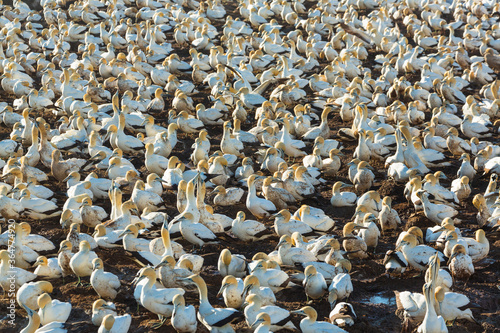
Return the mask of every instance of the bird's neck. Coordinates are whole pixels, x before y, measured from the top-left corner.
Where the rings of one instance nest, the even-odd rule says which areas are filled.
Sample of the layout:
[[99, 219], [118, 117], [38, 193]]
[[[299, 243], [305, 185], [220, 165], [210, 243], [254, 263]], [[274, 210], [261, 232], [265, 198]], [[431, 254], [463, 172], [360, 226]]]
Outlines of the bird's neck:
[[206, 284], [204, 282], [200, 282], [202, 283], [197, 284], [198, 289], [200, 298], [200, 311], [202, 307], [204, 308], [208, 308], [208, 307], [212, 308], [208, 298], [208, 292]]
[[165, 254], [164, 252], [163, 256], [168, 255], [172, 255], [173, 257], [173, 251], [172, 249], [168, 230], [164, 228], [162, 228], [161, 233], [163, 243], [165, 250]]

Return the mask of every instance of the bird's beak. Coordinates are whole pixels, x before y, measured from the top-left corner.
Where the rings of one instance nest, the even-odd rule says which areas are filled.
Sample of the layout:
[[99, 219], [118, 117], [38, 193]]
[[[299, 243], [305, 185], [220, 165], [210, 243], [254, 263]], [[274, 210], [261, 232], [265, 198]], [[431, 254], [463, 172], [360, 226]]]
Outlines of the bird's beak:
[[452, 260], [452, 259], [456, 257], [458, 254], [457, 252], [456, 252], [452, 254], [449, 259], [447, 263], [448, 266], [451, 262]]
[[141, 281], [144, 277], [145, 276], [138, 276], [140, 277], [135, 277], [133, 281], [132, 282], [133, 285], [135, 285]]
[[156, 269], [155, 270], [161, 267], [167, 266], [166, 265], [166, 263], [165, 262], [161, 262], [152, 268]]
[[243, 295], [247, 294], [247, 293], [251, 287], [250, 283], [249, 286], [248, 284], [245, 288], [244, 286], [244, 289], [241, 295]]
[[97, 160], [101, 161], [102, 160], [99, 155], [100, 154], [97, 154], [93, 156], [89, 159], [93, 161]]
[[110, 164], [106, 170], [104, 175], [107, 177], [109, 173], [109, 171], [111, 167], [111, 166]]
[[251, 326], [252, 329], [255, 329], [262, 321], [263, 323], [263, 321], [259, 319], [260, 320], [256, 320]]
[[219, 297], [228, 286], [227, 282], [226, 284], [222, 285], [222, 286], [219, 291], [217, 295], [215, 296], [218, 297]]
[[104, 141], [107, 141], [109, 138], [111, 134], [112, 133], [108, 131], [104, 138]]
[[276, 245], [275, 249], [278, 249], [284, 242], [285, 241], [282, 241], [278, 242], [277, 247]]
[[363, 226], [357, 225], [353, 227], [355, 228], [353, 229], [368, 229], [368, 228]]
[[63, 229], [67, 227], [69, 223], [69, 219], [65, 219], [63, 220], [61, 226], [62, 224]]
[[189, 278], [187, 278], [177, 277], [176, 280], [186, 282], [188, 283], [193, 281]]

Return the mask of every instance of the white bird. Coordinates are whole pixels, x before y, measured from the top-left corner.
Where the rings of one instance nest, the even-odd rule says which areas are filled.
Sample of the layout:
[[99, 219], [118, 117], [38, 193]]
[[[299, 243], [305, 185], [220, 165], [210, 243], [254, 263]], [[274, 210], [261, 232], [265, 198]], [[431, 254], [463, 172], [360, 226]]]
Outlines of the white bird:
[[121, 231], [113, 230], [115, 231], [107, 231], [104, 224], [99, 224], [95, 226], [93, 235], [94, 239], [99, 247], [106, 248], [112, 248], [121, 247], [122, 240], [120, 236]]
[[291, 236], [294, 232], [298, 232], [301, 236], [312, 236], [317, 235], [310, 226], [303, 222], [292, 218], [291, 214], [288, 210], [284, 209], [272, 216], [275, 217], [274, 226], [275, 231], [277, 235], [281, 237], [286, 235]]
[[247, 242], [261, 240], [265, 239], [273, 235], [272, 231], [268, 229], [265, 225], [257, 221], [253, 220], [245, 220], [246, 217], [244, 211], [239, 211], [236, 216], [232, 223], [231, 232], [237, 237], [241, 240]]
[[294, 217], [310, 226], [313, 230], [320, 232], [328, 233], [333, 229], [335, 225], [335, 221], [321, 210], [320, 208], [315, 208], [308, 205], [303, 205], [295, 212]]
[[30, 272], [18, 267], [11, 267], [9, 262], [10, 258], [9, 252], [6, 250], [0, 250], [0, 285], [3, 289], [6, 294], [11, 288], [10, 274], [16, 274], [15, 287], [16, 290], [30, 281], [34, 280], [37, 276]]
[[[66, 239], [67, 240], [71, 243], [73, 251], [76, 252], [76, 249], [80, 247], [81, 241], [85, 241], [89, 243], [90, 249], [94, 249], [98, 247], [97, 243], [93, 237], [85, 233], [81, 233], [80, 230], [80, 224], [76, 223], [72, 223], [70, 226], [70, 229]], [[69, 209], [68, 212], [70, 212]]]
[[84, 240], [80, 242], [79, 251], [71, 258], [70, 262], [70, 266], [72, 270], [78, 279], [77, 285], [81, 284], [81, 277], [91, 276], [92, 272], [92, 261], [97, 258], [97, 254], [91, 250], [90, 245], [87, 241]]
[[448, 231], [445, 240], [446, 242], [445, 247], [443, 253], [448, 259], [451, 255], [452, 249], [454, 245], [459, 244], [463, 245], [466, 249], [467, 250], [468, 249], [468, 245], [466, 241], [461, 237], [458, 237], [458, 234], [454, 231]]
[[423, 185], [423, 190], [424, 190], [433, 195], [434, 200], [447, 204], [451, 204], [451, 205], [460, 203], [455, 194], [451, 191], [439, 184], [439, 179], [433, 174], [431, 173], [426, 175], [424, 179], [426, 181]]
[[38, 297], [37, 301], [39, 308], [38, 313], [40, 317], [40, 322], [42, 325], [46, 325], [52, 322], [58, 322], [65, 323], [69, 317], [72, 307], [71, 303], [67, 302], [61, 302], [57, 300], [52, 300], [50, 296], [46, 292]]
[[466, 319], [472, 322], [477, 322], [473, 316], [470, 308], [464, 308], [470, 305], [472, 305], [468, 297], [465, 295], [453, 292], [446, 292], [444, 288], [440, 287], [436, 287], [435, 294], [435, 298], [438, 304], [439, 313], [445, 321], [453, 321], [457, 319]]
[[37, 282], [32, 282], [26, 283], [19, 288], [16, 295], [16, 299], [19, 305], [24, 308], [29, 308], [35, 310], [35, 311], [39, 309], [38, 305], [37, 300], [40, 295], [44, 293], [52, 293], [53, 287], [51, 283], [47, 281], [41, 281]]
[[358, 236], [362, 238], [368, 247], [375, 248], [378, 244], [378, 239], [380, 236], [380, 232], [375, 222], [377, 218], [374, 214], [370, 213], [366, 213], [363, 218], [362, 226], [366, 227], [362, 229], [358, 232]]
[[287, 235], [282, 235], [277, 246], [278, 250], [278, 263], [281, 265], [295, 266], [295, 263], [300, 263], [313, 261], [317, 261], [317, 258], [309, 251], [303, 248], [297, 247], [292, 247], [292, 241], [291, 237]]
[[173, 328], [179, 333], [195, 333], [197, 329], [197, 321], [195, 307], [192, 305], [185, 306], [185, 301], [183, 296], [179, 294], [174, 296], [173, 301], [174, 309], [172, 315], [171, 323]]
[[387, 195], [382, 201], [382, 208], [378, 216], [378, 220], [380, 224], [381, 228], [382, 234], [384, 234], [386, 230], [396, 230], [399, 226], [401, 224], [401, 220], [397, 211], [391, 207], [392, 199]]
[[435, 310], [434, 303], [435, 296], [431, 294], [434, 289], [430, 283], [426, 283], [423, 288], [423, 292], [425, 297], [426, 308], [425, 315], [423, 321], [418, 328], [418, 333], [441, 333], [448, 332], [445, 321], [443, 317], [437, 315]]
[[328, 289], [327, 283], [326, 283], [325, 279], [321, 273], [317, 272], [314, 266], [310, 265], [306, 267], [304, 272], [305, 278], [303, 284], [307, 298], [316, 299], [321, 298], [325, 294]]
[[453, 248], [450, 258], [448, 262], [448, 267], [454, 279], [463, 280], [467, 281], [474, 272], [474, 266], [471, 257], [467, 253], [466, 248], [460, 244], [456, 244]]
[[174, 258], [170, 255], [166, 255], [162, 258], [161, 262], [153, 268], [158, 269], [157, 274], [164, 287], [168, 288], [177, 287], [181, 285], [177, 279], [180, 277], [186, 277], [192, 275], [194, 266], [191, 260], [185, 257], [180, 260], [177, 264]]
[[93, 271], [90, 278], [90, 282], [92, 286], [97, 293], [101, 298], [114, 300], [118, 292], [117, 289], [121, 286], [119, 278], [115, 275], [109, 272], [104, 272], [104, 269], [102, 259], [97, 258], [92, 261]]
[[270, 316], [271, 320], [271, 330], [273, 331], [282, 329], [286, 329], [295, 331], [296, 329], [295, 325], [292, 322], [292, 318], [289, 311], [275, 305], [270, 305], [262, 306], [262, 300], [259, 295], [251, 294], [246, 297], [245, 303], [249, 304], [244, 308], [244, 313], [248, 327], [252, 325], [256, 320], [259, 313], [264, 312]]
[[68, 275], [69, 275], [73, 274], [72, 270], [69, 264], [71, 259], [73, 255], [71, 242], [67, 240], [63, 240], [60, 244], [60, 248], [58, 252], [58, 264], [61, 269], [62, 275], [63, 278]]
[[59, 267], [57, 258], [52, 258], [48, 259], [43, 256], [39, 256], [33, 266], [37, 266], [34, 272], [38, 277], [50, 279], [60, 277], [62, 274], [61, 268]]
[[200, 302], [199, 310], [197, 316], [199, 321], [211, 332], [225, 333], [226, 332], [235, 332], [231, 325], [232, 322], [242, 317], [242, 313], [234, 309], [224, 308], [214, 308], [210, 303], [208, 299], [208, 293], [205, 281], [198, 275], [193, 275], [183, 280], [189, 283], [193, 283], [198, 287]]
[[255, 275], [251, 274], [245, 277], [244, 282], [244, 289], [241, 295], [242, 299], [246, 299], [246, 296], [253, 294], [259, 295], [261, 299], [263, 305], [271, 305], [275, 304], [276, 298], [273, 291], [268, 287], [260, 286], [260, 281]]
[[125, 230], [119, 233], [118, 237], [123, 237], [122, 242], [123, 240], [123, 246], [126, 251], [134, 252], [149, 251], [150, 247], [150, 241], [146, 239], [142, 238], [138, 238], [139, 234], [139, 229], [136, 225], [130, 224], [125, 229]]
[[340, 189], [353, 187], [353, 185], [346, 184], [342, 182], [336, 182], [332, 188], [332, 196], [330, 202], [332, 206], [337, 207], [354, 206], [358, 198], [356, 194], [352, 192], [340, 192]]
[[147, 143], [145, 146], [146, 150], [145, 159], [145, 165], [147, 169], [150, 173], [155, 173], [159, 175], [163, 175], [165, 171], [168, 167], [169, 162], [167, 158], [161, 155], [154, 153], [154, 147], [153, 143]]
[[162, 208], [164, 204], [163, 200], [160, 195], [154, 192], [145, 189], [145, 183], [141, 180], [139, 180], [135, 183], [130, 200], [136, 204], [138, 210], [142, 212], [147, 206], [151, 211], [155, 212]]
[[158, 315], [161, 320], [158, 327], [161, 327], [167, 319], [171, 316], [174, 309], [172, 302], [174, 297], [179, 294], [184, 296], [184, 289], [178, 288], [159, 288], [155, 287], [156, 277], [156, 272], [151, 267], [147, 267], [139, 274], [139, 280], [146, 277], [146, 283], [142, 288], [140, 297], [140, 301], [143, 306], [150, 311]]
[[406, 234], [403, 238], [401, 242], [396, 251], [401, 250], [409, 264], [414, 268], [418, 270], [424, 270], [428, 264], [431, 257], [437, 252], [439, 255], [440, 260], [444, 260], [444, 257], [442, 253], [428, 246], [424, 245], [417, 245], [417, 239], [414, 235], [410, 234]]
[[197, 245], [201, 248], [204, 244], [213, 243], [217, 243], [217, 236], [207, 227], [203, 224], [199, 223], [195, 223], [193, 220], [193, 214], [189, 213], [184, 213], [182, 217], [179, 220], [179, 224], [180, 232], [185, 239], [193, 245]]
[[307, 306], [300, 309], [301, 310], [291, 311], [294, 313], [306, 316], [305, 318], [301, 320], [300, 324], [300, 328], [302, 332], [307, 333], [343, 333], [348, 332], [341, 328], [331, 323], [323, 321], [317, 321], [317, 313], [315, 309], [309, 306]]
[[408, 262], [404, 256], [403, 252], [388, 250], [385, 255], [383, 263], [385, 267], [387, 273], [391, 275], [399, 275], [405, 272], [408, 266]]
[[29, 217], [40, 220], [47, 219], [61, 215], [61, 209], [54, 202], [47, 200], [39, 198], [31, 198], [29, 189], [22, 189], [20, 197], [20, 202], [24, 208], [23, 214], [27, 215]]
[[454, 180], [451, 185], [451, 192], [453, 192], [459, 200], [459, 201], [463, 201], [468, 198], [472, 190], [469, 184], [469, 179], [467, 176], [463, 176], [459, 178]]
[[218, 261], [218, 269], [220, 273], [223, 277], [230, 275], [240, 278], [246, 276], [246, 258], [242, 255], [237, 255], [239, 254], [234, 255], [227, 249], [223, 249], [220, 254]]
[[268, 265], [266, 261], [260, 259], [252, 272], [253, 275], [257, 277], [261, 285], [265, 287], [269, 287], [273, 292], [277, 292], [289, 286], [290, 279], [291, 280], [287, 273], [279, 269], [268, 269]]
[[431, 275], [426, 274], [425, 278], [425, 282], [430, 282], [432, 278], [434, 284], [436, 288], [439, 287], [443, 288], [445, 291], [449, 291], [453, 283], [452, 277], [448, 271], [444, 269], [440, 268], [437, 272], [437, 275], [434, 277], [429, 276]]
[[414, 293], [407, 291], [400, 292], [394, 291], [396, 297], [397, 309], [403, 311], [404, 318], [407, 318], [412, 321], [420, 321], [424, 319], [426, 309], [425, 296], [420, 293]]
[[260, 219], [268, 217], [277, 211], [275, 205], [271, 201], [257, 197], [256, 191], [255, 182], [257, 176], [255, 174], [248, 177], [247, 181], [249, 192], [246, 200], [246, 204], [249, 211], [255, 216]]
[[20, 332], [50, 333], [65, 333], [68, 331], [64, 327], [64, 323], [58, 322], [52, 322], [39, 328], [41, 323], [39, 314], [35, 311], [28, 307], [24, 306], [27, 312], [29, 319], [29, 324]]
[[92, 306], [92, 318], [91, 318], [93, 325], [98, 326], [100, 326], [104, 317], [109, 314], [110, 314], [114, 315], [117, 319], [116, 306], [112, 302], [108, 302], [106, 303], [103, 299], [99, 299], [95, 301], [94, 302]]
[[244, 289], [244, 284], [242, 280], [231, 275], [226, 275], [221, 283], [221, 287], [217, 295], [218, 297], [222, 294], [224, 301], [225, 305], [230, 308], [239, 309], [243, 305], [244, 297], [243, 299]]
[[458, 211], [448, 205], [431, 203], [429, 200], [429, 194], [424, 191], [420, 190], [416, 194], [421, 200], [424, 210], [425, 216], [430, 220], [437, 224], [440, 224], [444, 218], [448, 217], [452, 218], [458, 215]]
[[478, 229], [475, 233], [475, 238], [464, 238], [468, 246], [467, 250], [473, 262], [477, 262], [481, 260], [487, 256], [489, 252], [489, 248], [490, 248], [488, 239], [486, 238], [484, 230]]
[[123, 316], [116, 317], [112, 314], [108, 314], [103, 318], [97, 333], [115, 333], [122, 332], [126, 333], [129, 330], [131, 322], [131, 315], [127, 314]]
[[328, 289], [329, 294], [328, 296], [328, 300], [332, 308], [336, 303], [339, 300], [347, 299], [353, 291], [353, 288], [350, 275], [347, 273], [341, 273], [333, 277], [332, 281]]
[[335, 324], [342, 327], [348, 326], [352, 326], [354, 323], [354, 321], [357, 317], [351, 304], [345, 302], [341, 302], [336, 304], [334, 308], [330, 311], [329, 317], [330, 321]]
[[255, 322], [251, 325], [253, 326], [250, 327], [255, 329], [254, 333], [267, 333], [271, 332], [271, 320], [270, 316], [266, 313], [262, 312], [257, 315]]
[[214, 205], [219, 206], [232, 206], [239, 203], [244, 193], [244, 190], [240, 188], [234, 188], [236, 187], [226, 189], [222, 186], [217, 186], [212, 192], [212, 194], [217, 194], [214, 198]]

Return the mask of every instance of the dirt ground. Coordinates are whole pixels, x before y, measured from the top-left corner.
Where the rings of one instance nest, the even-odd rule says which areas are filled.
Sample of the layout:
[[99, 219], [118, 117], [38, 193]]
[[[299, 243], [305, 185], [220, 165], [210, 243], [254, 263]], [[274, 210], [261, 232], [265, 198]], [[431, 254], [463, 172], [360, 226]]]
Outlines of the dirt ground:
[[[396, 315], [396, 305], [394, 291], [422, 292], [423, 276], [418, 276], [416, 271], [409, 271], [400, 278], [388, 278], [382, 264], [385, 252], [393, 248], [397, 234], [380, 237], [379, 245], [369, 259], [353, 262], [352, 278], [354, 290], [349, 299], [357, 315], [354, 326], [345, 329], [350, 332], [387, 332], [414, 331], [416, 327], [403, 326], [402, 320]], [[466, 286], [458, 283], [451, 290], [465, 294], [475, 303], [479, 304], [480, 308], [472, 310], [479, 324], [460, 320], [449, 328], [449, 332], [500, 332], [500, 292], [499, 287], [500, 265], [500, 242], [487, 233], [491, 246], [489, 257], [475, 265], [476, 270]], [[129, 313], [133, 317], [130, 332], [140, 333], [154, 331], [146, 325], [157, 319], [156, 315], [137, 305], [133, 297], [133, 287], [131, 283], [140, 267], [121, 249], [96, 249], [97, 254], [104, 262], [105, 270], [116, 274], [123, 283], [115, 302], [119, 314]], [[92, 303], [98, 298], [92, 287], [75, 287], [75, 277], [67, 277], [64, 282], [60, 279], [51, 281], [54, 287], [52, 298], [71, 303], [73, 308], [67, 324], [68, 332], [94, 332], [98, 330], [90, 321]], [[434, 225], [422, 215], [415, 213], [413, 207], [407, 203], [403, 195], [403, 186], [385, 178], [386, 172], [381, 163], [371, 163], [376, 170], [376, 182], [373, 188], [383, 196], [391, 196], [394, 208], [398, 211], [403, 223], [398, 233], [415, 225], [424, 229]], [[336, 221], [338, 227], [334, 234], [340, 235], [343, 225], [351, 219], [355, 208], [333, 208], [329, 203], [331, 187], [338, 180], [347, 181], [347, 163], [351, 160], [356, 142], [344, 142], [343, 167], [335, 178], [327, 178], [327, 182], [320, 188], [322, 198], [302, 202], [322, 209]], [[208, 285], [210, 303], [217, 307], [224, 307], [223, 300], [215, 297], [222, 280], [216, 269], [217, 260], [222, 246], [208, 245], [197, 252], [206, 259], [201, 275]], [[66, 237], [67, 231], [61, 229], [58, 219], [39, 221], [24, 219], [32, 225], [32, 232], [45, 236], [57, 245]], [[269, 240], [247, 244], [235, 241], [227, 247], [233, 253], [244, 254], [248, 259], [258, 252], [272, 252], [279, 238], [275, 237]], [[306, 303], [306, 297], [301, 287], [284, 290], [277, 294], [277, 305], [295, 311]], [[476, 211], [470, 199], [460, 208], [460, 217], [463, 221], [460, 227], [464, 236], [473, 236], [473, 232], [478, 228], [475, 216]], [[5, 319], [7, 299], [3, 297], [0, 301], [0, 332], [17, 332], [27, 325], [26, 312], [17, 308], [16, 313], [16, 327], [9, 326]], [[194, 137], [180, 133], [180, 141], [173, 153], [187, 163]], [[319, 320], [326, 320], [330, 310], [328, 302], [324, 299], [311, 304], [319, 313]], [[253, 218], [243, 203], [237, 207], [225, 208], [216, 207], [215, 211], [234, 217], [239, 210], [245, 211], [248, 219]], [[343, 122], [337, 113], [328, 121], [335, 138], [338, 128], [351, 126]], [[218, 145], [222, 136], [221, 127], [207, 127], [214, 147]], [[474, 180], [472, 197], [477, 193], [483, 193], [488, 183], [487, 177]], [[441, 183], [448, 185], [455, 177], [459, 164], [443, 170], [450, 180]], [[197, 102], [208, 104], [207, 89], [192, 97]], [[163, 196], [168, 205], [175, 207], [175, 192], [167, 191]], [[34, 118], [41, 115], [54, 127], [56, 119], [48, 110], [42, 114], [33, 114]], [[186, 303], [198, 305], [197, 291], [187, 293]], [[167, 109], [155, 118], [155, 122], [163, 126], [167, 124]], [[188, 53], [177, 46], [170, 32], [169, 37], [183, 59], [187, 59]], [[53, 182], [48, 186], [55, 191], [65, 191], [65, 185]], [[245, 323], [240, 323], [235, 326], [238, 332], [247, 332]], [[8, 129], [1, 127], [0, 140], [8, 137]], [[407, 77], [412, 83], [420, 78], [419, 72]], [[248, 147], [245, 151], [245, 156], [252, 156], [256, 148]], [[161, 328], [160, 332], [174, 332], [173, 328], [168, 325]], [[95, 203], [109, 210], [109, 202], [97, 201]], [[376, 54], [372, 52], [365, 66], [370, 66]], [[58, 204], [62, 205], [66, 199], [61, 195], [57, 195]], [[134, 159], [141, 171], [145, 171], [140, 159]], [[243, 130], [248, 130], [254, 123], [242, 124]], [[168, 212], [171, 218], [179, 213], [173, 210]], [[39, 253], [49, 257], [58, 255], [54, 253]], [[228, 11], [234, 10], [234, 6], [225, 4]], [[198, 332], [207, 332], [200, 323]], [[297, 327], [301, 318], [297, 316], [294, 321]], [[13, 101], [9, 96], [3, 96], [2, 100]], [[7, 227], [6, 223], [1, 223], [2, 231]], [[492, 141], [500, 142], [498, 135]], [[267, 225], [272, 226], [272, 220]]]

